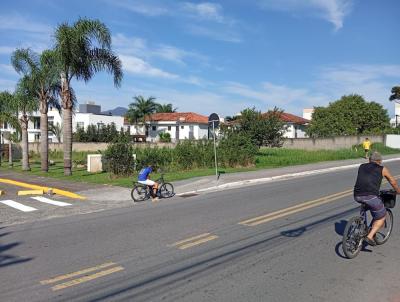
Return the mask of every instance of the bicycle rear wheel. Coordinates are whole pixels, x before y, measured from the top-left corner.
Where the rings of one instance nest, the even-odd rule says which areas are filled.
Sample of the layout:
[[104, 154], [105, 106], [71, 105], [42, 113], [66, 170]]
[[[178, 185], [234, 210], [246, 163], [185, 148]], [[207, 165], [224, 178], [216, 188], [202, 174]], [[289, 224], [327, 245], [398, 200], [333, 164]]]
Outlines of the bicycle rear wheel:
[[362, 245], [363, 239], [366, 234], [366, 227], [363, 220], [360, 216], [356, 216], [351, 218], [347, 223], [344, 231], [342, 243], [342, 247], [343, 251], [347, 258], [351, 259], [357, 256], [362, 249]]
[[131, 198], [136, 202], [141, 202], [147, 200], [149, 197], [148, 191], [146, 186], [136, 185], [131, 191]]
[[387, 209], [386, 217], [384, 225], [376, 234], [375, 236], [375, 240], [378, 245], [381, 245], [385, 243], [389, 238], [391, 234], [393, 227], [393, 215], [390, 209]]
[[160, 196], [163, 198], [168, 198], [174, 196], [174, 188], [172, 184], [170, 183], [165, 183], [159, 188]]

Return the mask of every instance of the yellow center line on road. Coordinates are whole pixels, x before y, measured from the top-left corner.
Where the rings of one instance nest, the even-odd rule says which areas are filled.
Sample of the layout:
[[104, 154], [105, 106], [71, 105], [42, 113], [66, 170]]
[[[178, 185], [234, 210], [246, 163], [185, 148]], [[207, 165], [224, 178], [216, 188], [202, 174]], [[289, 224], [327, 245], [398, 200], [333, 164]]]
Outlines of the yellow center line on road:
[[199, 235], [182, 240], [167, 246], [172, 247], [177, 247], [177, 248], [182, 250], [195, 246], [199, 245], [204, 243], [218, 238], [219, 237], [210, 233], [204, 233]]
[[107, 270], [101, 271], [97, 273], [90, 275], [89, 275], [60, 284], [52, 287], [52, 291], [57, 291], [63, 289], [73, 286], [90, 281], [110, 274], [124, 270], [123, 266], [118, 266]]
[[[315, 207], [334, 201], [353, 194], [353, 189], [349, 189], [347, 190], [330, 195], [326, 196], [313, 200], [309, 201], [290, 207], [280, 210], [267, 214], [249, 219], [239, 222], [239, 224], [249, 226], [255, 226], [264, 223], [296, 213]], [[393, 177], [396, 179], [400, 178], [400, 174]], [[386, 180], [381, 183], [386, 185], [387, 181]]]
[[88, 268], [75, 272], [70, 273], [63, 275], [58, 276], [47, 280], [40, 281], [41, 284], [43, 285], [55, 283], [63, 280], [75, 277], [81, 275], [85, 274], [98, 270], [112, 266], [117, 264], [112, 262], [108, 262], [100, 265]]

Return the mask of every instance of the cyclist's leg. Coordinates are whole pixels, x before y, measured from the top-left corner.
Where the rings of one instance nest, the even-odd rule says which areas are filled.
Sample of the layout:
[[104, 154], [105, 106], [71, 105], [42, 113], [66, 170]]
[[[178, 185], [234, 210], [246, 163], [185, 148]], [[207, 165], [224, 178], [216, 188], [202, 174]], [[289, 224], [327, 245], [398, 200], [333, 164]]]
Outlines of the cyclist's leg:
[[386, 217], [386, 210], [383, 203], [379, 197], [376, 197], [376, 198], [369, 200], [367, 204], [373, 218], [372, 226], [370, 231], [368, 235], [367, 236], [370, 240], [374, 240], [375, 235], [384, 224]]

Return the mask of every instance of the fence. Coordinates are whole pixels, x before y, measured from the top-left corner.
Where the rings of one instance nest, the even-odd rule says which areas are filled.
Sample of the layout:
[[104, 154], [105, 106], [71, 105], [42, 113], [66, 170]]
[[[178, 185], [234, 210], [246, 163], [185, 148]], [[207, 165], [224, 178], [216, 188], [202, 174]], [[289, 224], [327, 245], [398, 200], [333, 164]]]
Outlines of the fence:
[[370, 136], [337, 136], [328, 138], [315, 138], [317, 139], [308, 138], [284, 139], [283, 148], [293, 149], [314, 150], [336, 150], [341, 149], [350, 148], [355, 145], [362, 143], [366, 137], [373, 143], [386, 143], [385, 135], [374, 135]]

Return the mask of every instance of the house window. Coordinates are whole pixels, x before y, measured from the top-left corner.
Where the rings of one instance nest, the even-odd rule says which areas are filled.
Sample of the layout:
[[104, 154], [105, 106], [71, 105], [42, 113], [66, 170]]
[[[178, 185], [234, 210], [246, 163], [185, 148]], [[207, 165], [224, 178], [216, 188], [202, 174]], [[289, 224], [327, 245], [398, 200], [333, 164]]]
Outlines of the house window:
[[37, 142], [40, 140], [40, 133], [36, 133], [34, 136], [34, 141]]
[[181, 129], [184, 129], [184, 126], [181, 126]]
[[8, 129], [8, 125], [5, 121], [4, 125], [4, 129]]
[[76, 124], [77, 128], [82, 128], [83, 130], [84, 126], [84, 122], [77, 122]]
[[34, 117], [33, 119], [34, 129], [40, 129], [40, 118], [38, 117]]
[[152, 126], [152, 131], [156, 131], [157, 127], [156, 126]]
[[168, 131], [171, 131], [171, 126], [168, 126]]

